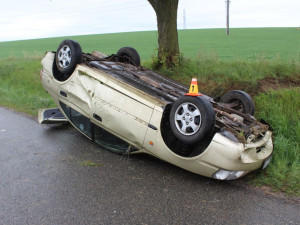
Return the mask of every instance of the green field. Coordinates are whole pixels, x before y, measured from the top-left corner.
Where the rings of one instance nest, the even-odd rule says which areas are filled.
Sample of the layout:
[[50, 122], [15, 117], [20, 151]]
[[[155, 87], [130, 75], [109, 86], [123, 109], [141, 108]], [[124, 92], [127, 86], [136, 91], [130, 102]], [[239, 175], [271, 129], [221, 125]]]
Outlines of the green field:
[[[191, 30], [179, 31], [180, 48], [183, 55], [179, 65], [171, 70], [163, 67], [159, 72], [188, 85], [192, 77], [197, 77], [200, 91], [215, 97], [219, 96], [232, 89], [240, 89], [248, 92], [254, 99], [256, 106], [256, 117], [261, 118], [268, 122], [273, 129], [274, 137], [274, 156], [270, 165], [266, 170], [246, 176], [245, 180], [257, 185], [267, 185], [275, 191], [282, 191], [290, 195], [300, 196], [300, 77], [300, 30], [296, 28], [252, 28], [250, 29], [231, 29], [230, 35], [226, 37], [224, 29]], [[39, 72], [41, 68], [40, 61], [47, 50], [55, 51], [62, 40], [68, 38], [78, 41], [81, 45], [84, 52], [101, 51], [107, 54], [115, 54], [120, 47], [131, 46], [137, 49], [141, 56], [143, 66], [152, 67], [152, 57], [156, 55], [157, 49], [157, 32], [135, 32], [128, 33], [95, 35], [7, 42], [0, 42], [0, 105], [12, 108], [36, 116], [39, 108], [50, 107], [54, 106], [53, 102], [40, 85]]]
[[[257, 28], [245, 29], [231, 29], [230, 35], [226, 37], [224, 29], [183, 30], [179, 30], [179, 35], [180, 49], [184, 56], [193, 59], [204, 53], [208, 53], [213, 54], [221, 59], [229, 61], [239, 59], [255, 60], [261, 58], [287, 60], [300, 57], [300, 31], [296, 28]], [[30, 57], [39, 57], [43, 56], [45, 52], [51, 50], [55, 51], [62, 40], [67, 38], [77, 40], [81, 45], [84, 52], [91, 52], [95, 50], [101, 51], [107, 54], [111, 54], [116, 53], [119, 48], [126, 46], [135, 47], [140, 54], [143, 62], [151, 59], [151, 56], [156, 54], [157, 44], [157, 32], [153, 31], [147, 32], [138, 32], [111, 34], [94, 35], [70, 37], [64, 37], [45, 39], [7, 42], [0, 42], [0, 59], [11, 57], [17, 58]]]

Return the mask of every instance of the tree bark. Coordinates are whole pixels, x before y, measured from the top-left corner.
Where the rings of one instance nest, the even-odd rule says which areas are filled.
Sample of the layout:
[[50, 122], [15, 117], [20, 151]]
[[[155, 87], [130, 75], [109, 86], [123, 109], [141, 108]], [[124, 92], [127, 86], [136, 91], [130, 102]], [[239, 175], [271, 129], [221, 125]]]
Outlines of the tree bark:
[[158, 36], [158, 43], [159, 47], [158, 52], [158, 58], [161, 63], [165, 64], [169, 67], [174, 66], [179, 57], [179, 46], [178, 42], [177, 23], [177, 16], [178, 4], [179, 0], [148, 0], [152, 6], [156, 13], [157, 18]]

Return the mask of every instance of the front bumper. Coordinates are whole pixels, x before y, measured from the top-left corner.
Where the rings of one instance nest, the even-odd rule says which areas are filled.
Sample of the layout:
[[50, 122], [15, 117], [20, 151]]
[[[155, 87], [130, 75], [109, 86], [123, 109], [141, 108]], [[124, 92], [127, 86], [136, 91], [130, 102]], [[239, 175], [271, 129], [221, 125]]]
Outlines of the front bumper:
[[[216, 134], [211, 143], [203, 154], [198, 159], [207, 164], [214, 167], [219, 169], [217, 173], [221, 170], [229, 176], [237, 172], [237, 178], [243, 176], [249, 172], [255, 170], [260, 169], [263, 165], [263, 163], [265, 168], [270, 161], [269, 158], [272, 154], [273, 150], [272, 134], [269, 130], [260, 141], [255, 142], [247, 144], [237, 143], [232, 141], [218, 133]], [[210, 175], [213, 177], [216, 173]]]

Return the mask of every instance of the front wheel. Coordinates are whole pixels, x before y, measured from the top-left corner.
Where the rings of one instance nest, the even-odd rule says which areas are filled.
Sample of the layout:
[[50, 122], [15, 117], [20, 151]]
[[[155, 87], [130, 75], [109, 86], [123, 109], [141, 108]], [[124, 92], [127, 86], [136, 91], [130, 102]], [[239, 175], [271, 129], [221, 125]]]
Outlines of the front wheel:
[[193, 144], [198, 142], [202, 140], [206, 136], [211, 134], [214, 129], [215, 125], [215, 113], [213, 108], [209, 101], [203, 97], [183, 96], [173, 104], [170, 114], [170, 123], [171, 129], [174, 134], [178, 139], [184, 143], [189, 144]]

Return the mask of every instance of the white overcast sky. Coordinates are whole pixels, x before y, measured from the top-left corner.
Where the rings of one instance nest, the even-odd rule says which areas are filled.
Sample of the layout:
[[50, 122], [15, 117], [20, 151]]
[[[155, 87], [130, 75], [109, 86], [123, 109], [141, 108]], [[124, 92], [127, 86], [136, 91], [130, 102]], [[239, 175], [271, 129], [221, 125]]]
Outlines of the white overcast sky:
[[[147, 0], [26, 0], [22, 1], [18, 0], [1, 0], [0, 15], [0, 41], [31, 39], [62, 36], [109, 33], [133, 31], [156, 30], [156, 17], [154, 11]], [[300, 0], [231, 0], [230, 7], [230, 27], [300, 27]], [[183, 29], [184, 25], [183, 12], [185, 9], [186, 19], [186, 28], [191, 29], [214, 28], [224, 28], [226, 25], [226, 13], [225, 0], [179, 0], [178, 19], [178, 29]]]

